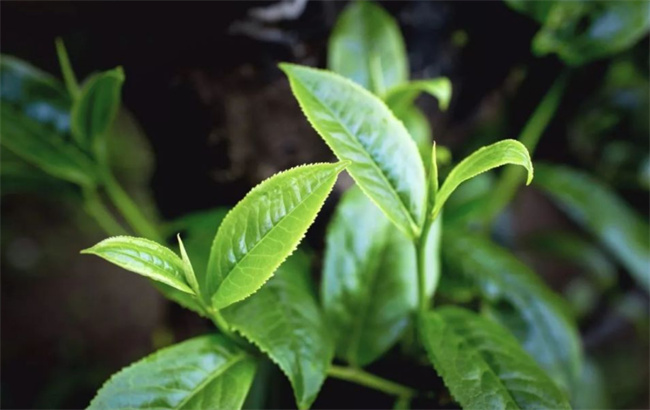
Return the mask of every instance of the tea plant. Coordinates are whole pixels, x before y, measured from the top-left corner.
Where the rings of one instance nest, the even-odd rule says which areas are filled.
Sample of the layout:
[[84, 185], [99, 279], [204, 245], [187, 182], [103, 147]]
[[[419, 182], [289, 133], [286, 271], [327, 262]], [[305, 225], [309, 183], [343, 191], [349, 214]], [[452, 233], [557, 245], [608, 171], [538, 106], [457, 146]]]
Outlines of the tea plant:
[[[488, 236], [493, 223], [523, 182], [530, 185], [534, 171], [530, 155], [559, 103], [565, 79], [560, 78], [541, 103], [518, 140], [504, 140], [482, 147], [452, 167], [446, 151], [433, 142], [428, 122], [414, 102], [420, 93], [431, 94], [445, 110], [451, 100], [451, 82], [445, 78], [409, 81], [404, 42], [395, 21], [378, 5], [362, 2], [347, 6], [330, 38], [328, 71], [287, 63], [279, 64], [308, 120], [340, 162], [304, 165], [276, 174], [254, 188], [225, 216], [220, 211], [190, 216], [170, 225], [170, 230], [187, 230], [186, 244], [178, 234], [178, 253], [163, 244], [166, 230], [147, 220], [112, 176], [106, 154], [107, 134], [117, 109], [124, 75], [121, 68], [98, 74], [79, 87], [61, 42], [58, 46], [67, 94], [56, 80], [13, 58], [2, 56], [2, 144], [17, 156], [81, 196], [86, 210], [112, 236], [83, 251], [150, 279], [166, 296], [213, 322], [219, 333], [201, 336], [160, 350], [122, 370], [108, 380], [90, 404], [90, 408], [242, 408], [262, 360], [271, 359], [289, 379], [298, 408], [310, 408], [327, 377], [350, 381], [395, 396], [397, 407], [409, 407], [410, 400], [430, 394], [363, 370], [402, 341], [404, 355], [428, 362], [442, 378], [454, 399], [464, 408], [570, 408], [583, 379], [583, 354], [574, 319], [562, 298], [549, 289], [533, 271]], [[535, 167], [535, 183], [601, 242], [646, 289], [650, 288], [644, 269], [648, 263], [647, 224], [608, 189], [589, 177], [568, 168], [542, 164]], [[297, 247], [322, 208], [342, 170], [346, 170], [357, 184], [344, 194], [327, 229], [320, 298], [314, 295], [310, 272], [310, 253]], [[482, 173], [509, 164], [492, 191], [469, 199], [466, 207], [452, 207], [454, 196]], [[100, 201], [105, 191], [138, 237], [130, 236]], [[41, 110], [31, 102], [21, 100], [26, 87], [37, 87], [54, 110]], [[565, 238], [571, 246], [547, 247], [552, 253], [572, 249], [571, 258], [588, 251], [590, 243], [580, 238]]]

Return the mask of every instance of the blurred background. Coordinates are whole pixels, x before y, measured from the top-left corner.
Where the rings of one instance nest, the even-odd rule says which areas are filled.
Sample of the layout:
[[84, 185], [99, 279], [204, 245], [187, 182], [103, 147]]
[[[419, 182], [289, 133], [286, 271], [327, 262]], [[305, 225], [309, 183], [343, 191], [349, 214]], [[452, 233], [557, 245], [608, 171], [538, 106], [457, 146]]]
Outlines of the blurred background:
[[[325, 68], [328, 37], [347, 1], [294, 1], [275, 8], [276, 2], [2, 2], [2, 55], [17, 57], [61, 79], [54, 38], [62, 37], [78, 78], [122, 65], [126, 77], [120, 109], [108, 151], [115, 174], [142, 209], [160, 223], [171, 237], [179, 229], [189, 229], [191, 215], [219, 215], [215, 208], [232, 206], [256, 184], [273, 173], [299, 164], [332, 160], [332, 154], [306, 121], [277, 65], [281, 60]], [[417, 103], [430, 120], [436, 142], [449, 148], [456, 161], [480, 146], [505, 138], [517, 138], [537, 106], [558, 78], [564, 78], [561, 100], [538, 145], [533, 159], [578, 168], [602, 183], [643, 220], [641, 239], [647, 245], [650, 177], [649, 136], [649, 63], [648, 16], [635, 9], [641, 2], [574, 2], [582, 7], [553, 12], [545, 9], [556, 2], [481, 2], [405, 1], [380, 3], [398, 22], [405, 38], [412, 78], [450, 77], [454, 90], [450, 108], [441, 113], [434, 98], [422, 97]], [[71, 187], [2, 171], [1, 404], [5, 408], [81, 408], [87, 405], [99, 386], [115, 371], [161, 347], [213, 329], [211, 323], [163, 298], [145, 279], [78, 252], [107, 236], [83, 210], [78, 194], [66, 192]], [[502, 243], [514, 249], [552, 288], [566, 297], [576, 315], [593, 375], [603, 379], [610, 408], [647, 408], [649, 404], [648, 295], [629, 272], [598, 246], [588, 252], [573, 239], [585, 237], [582, 229], [537, 188], [524, 188], [497, 221], [494, 236]], [[386, 406], [382, 394], [328, 379], [314, 408], [358, 407], [373, 408]], [[342, 180], [305, 239], [317, 256], [322, 254], [324, 230], [338, 197], [351, 182]], [[289, 383], [278, 372], [268, 403], [277, 408], [294, 407]], [[467, 195], [478, 195], [490, 190], [493, 177], [488, 173]], [[378, 373], [390, 373], [396, 362], [389, 357], [373, 365]], [[11, 164], [14, 156], [3, 147], [0, 161]], [[555, 231], [571, 234], [562, 236], [540, 234]], [[3, 76], [3, 99], [8, 86]], [[313, 275], [319, 275], [318, 257]]]

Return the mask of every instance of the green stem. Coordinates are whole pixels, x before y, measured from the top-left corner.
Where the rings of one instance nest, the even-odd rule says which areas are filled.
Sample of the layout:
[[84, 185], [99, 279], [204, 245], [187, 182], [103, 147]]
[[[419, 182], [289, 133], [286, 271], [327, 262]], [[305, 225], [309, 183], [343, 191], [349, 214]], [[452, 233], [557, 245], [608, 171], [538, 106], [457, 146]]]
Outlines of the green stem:
[[387, 380], [358, 368], [335, 366], [337, 365], [332, 365], [328, 371], [328, 375], [335, 378], [351, 382], [380, 391], [390, 395], [401, 397], [411, 397], [417, 394], [415, 390], [406, 386]]
[[121, 213], [125, 219], [137, 234], [143, 237], [162, 243], [163, 239], [154, 225], [150, 223], [140, 211], [138, 207], [122, 187], [109, 170], [105, 170], [103, 177], [104, 186], [109, 197]]
[[123, 227], [118, 223], [101, 201], [97, 192], [94, 188], [86, 188], [83, 190], [84, 202], [84, 207], [86, 211], [98, 224], [105, 232], [108, 235], [113, 236], [124, 235], [127, 233]]
[[[558, 77], [551, 88], [543, 98], [526, 124], [519, 137], [519, 141], [526, 146], [532, 158], [532, 156], [540, 139], [557, 110], [566, 86], [568, 74], [564, 73]], [[525, 171], [519, 167], [511, 166], [505, 169], [495, 187], [486, 206], [483, 222], [483, 226], [486, 230], [491, 226], [494, 220], [511, 200], [515, 195], [518, 188], [525, 179]]]
[[434, 221], [434, 219], [427, 217], [426, 221], [423, 228], [420, 237], [415, 240], [414, 244], [416, 252], [417, 275], [418, 289], [418, 314], [421, 315], [427, 311], [429, 307], [429, 302], [426, 293], [426, 243], [428, 238], [428, 234]]

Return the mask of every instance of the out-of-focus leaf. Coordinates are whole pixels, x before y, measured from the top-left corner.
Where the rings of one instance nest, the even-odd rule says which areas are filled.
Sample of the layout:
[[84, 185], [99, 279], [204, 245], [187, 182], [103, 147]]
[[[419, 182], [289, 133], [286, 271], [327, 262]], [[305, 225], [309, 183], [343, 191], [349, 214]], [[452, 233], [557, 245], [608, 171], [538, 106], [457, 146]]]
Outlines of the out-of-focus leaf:
[[444, 215], [445, 223], [450, 225], [457, 224], [463, 224], [477, 220], [484, 214], [486, 203], [493, 190], [495, 183], [495, 177], [493, 172], [486, 172], [471, 179], [460, 185], [452, 194], [446, 202]]
[[428, 120], [418, 107], [412, 106], [395, 113], [396, 117], [402, 121], [412, 139], [413, 139], [417, 146], [424, 164], [429, 164], [431, 160], [431, 154], [432, 132]]
[[452, 85], [449, 79], [444, 76], [439, 78], [413, 81], [396, 86], [388, 90], [384, 99], [387, 105], [396, 113], [411, 106], [416, 98], [423, 92], [435, 97], [438, 101], [441, 109], [445, 111], [448, 107], [452, 96]]
[[520, 346], [517, 340], [499, 325], [468, 310], [456, 307], [442, 307], [421, 317], [419, 325], [420, 334], [431, 361], [454, 397], [465, 409], [571, 409], [565, 396], [545, 373]]
[[364, 366], [375, 360], [388, 350], [399, 338], [409, 323], [409, 316], [417, 304], [417, 270], [414, 247], [411, 241], [391, 224], [381, 211], [356, 187], [351, 189], [344, 195], [328, 228], [321, 295], [323, 305], [336, 341], [338, 356], [356, 366]]
[[535, 273], [505, 250], [481, 237], [456, 230], [445, 230], [443, 238], [443, 257], [452, 274], [460, 274], [472, 279], [484, 297], [490, 304], [486, 306], [486, 311], [512, 331], [525, 348], [549, 374], [559, 386], [568, 391], [579, 374], [581, 363], [581, 351], [579, 335], [575, 324], [567, 313], [567, 308], [561, 298], [548, 289]]
[[647, 234], [650, 230], [648, 223], [628, 206], [612, 191], [585, 173], [567, 167], [541, 164], [537, 168], [538, 172], [536, 180], [536, 185], [550, 195], [554, 202], [566, 212], [574, 220], [597, 238], [627, 269], [645, 290], [650, 290], [650, 276], [647, 271], [650, 264], [650, 238]]
[[68, 53], [62, 38], [59, 37], [55, 39], [56, 50], [65, 85], [68, 91], [68, 94], [73, 98], [77, 98], [80, 92], [80, 89], [73, 69], [69, 59]]
[[30, 119], [51, 129], [59, 132], [56, 134], [64, 134], [70, 131], [70, 108], [72, 103], [61, 82], [49, 74], [17, 58], [3, 54], [0, 59], [0, 97], [3, 111], [10, 106]]
[[358, 1], [350, 4], [340, 16], [334, 28], [329, 41], [328, 54], [328, 68], [354, 81], [369, 90], [380, 95], [387, 89], [407, 81], [409, 69], [404, 43], [399, 27], [393, 18], [380, 6], [373, 2]]
[[[122, 68], [118, 68], [94, 75], [85, 82], [78, 98], [73, 102], [71, 124], [72, 134], [80, 145], [94, 150], [99, 149], [105, 149], [102, 145], [105, 141], [101, 139], [110, 128], [117, 113], [120, 103], [121, 89], [125, 78]], [[100, 151], [100, 155], [105, 154]]]
[[87, 155], [75, 146], [65, 141], [61, 135], [57, 135], [56, 131], [28, 117], [13, 106], [8, 104], [3, 104], [0, 116], [2, 127], [0, 138], [2, 145], [26, 161], [36, 166], [51, 175], [84, 186], [93, 186], [97, 177], [95, 167]]
[[253, 380], [256, 364], [247, 354], [220, 335], [211, 335], [198, 337], [159, 351], [133, 364], [112, 376], [100, 390], [90, 404], [88, 409], [221, 409], [228, 410], [241, 408]]
[[556, 53], [569, 65], [580, 65], [618, 53], [632, 46], [648, 33], [650, 26], [650, 3], [643, 1], [591, 1], [587, 0], [569, 1], [554, 0], [541, 2], [521, 0], [505, 0], [511, 7], [533, 18], [543, 25], [533, 40], [532, 48], [537, 55]]
[[280, 265], [295, 249], [316, 217], [336, 181], [338, 175], [346, 166], [348, 162], [338, 162], [300, 166], [275, 175], [260, 184], [248, 193], [225, 217], [215, 237], [211, 250], [205, 282], [202, 286], [206, 295], [210, 296], [212, 306], [216, 309], [221, 309], [231, 304], [244, 299], [257, 291], [273, 274]]
[[519, 165], [525, 168], [528, 172], [527, 185], [533, 180], [533, 166], [528, 151], [525, 146], [518, 141], [514, 140], [503, 140], [488, 146], [480, 148], [462, 161], [454, 167], [447, 177], [436, 195], [434, 206], [432, 213], [434, 218], [437, 216], [446, 201], [456, 188], [465, 181], [494, 168], [507, 164]]
[[156, 242], [141, 238], [122, 236], [107, 238], [88, 249], [82, 251], [83, 254], [93, 254], [125, 269], [175, 288], [181, 291], [192, 294], [193, 292], [185, 280], [184, 263], [174, 252]]
[[298, 251], [286, 260], [278, 269], [274, 275], [259, 291], [249, 298], [230, 306], [222, 311], [223, 316], [231, 327], [256, 345], [276, 363], [290, 380], [298, 408], [303, 409], [309, 408], [316, 397], [325, 379], [334, 354], [334, 345], [322, 314], [316, 301], [310, 277], [310, 262], [308, 256]]
[[573, 395], [572, 404], [573, 408], [577, 410], [582, 410], [605, 409], [612, 408], [608, 395], [608, 387], [603, 377], [602, 372], [594, 360], [586, 358], [582, 370], [580, 378], [575, 387], [575, 391]]
[[72, 184], [53, 177], [28, 164], [16, 157], [11, 158], [10, 152], [2, 152], [0, 163], [0, 183], [2, 196], [21, 193], [27, 193], [39, 195], [62, 197], [78, 200], [82, 200], [79, 190]]
[[289, 64], [280, 64], [288, 76], [294, 94], [308, 119], [339, 159], [352, 161], [347, 170], [364, 193], [370, 197], [403, 232], [412, 237], [417, 237], [424, 222], [427, 192], [424, 167], [416, 146], [403, 125], [380, 99], [345, 78], [327, 71]]

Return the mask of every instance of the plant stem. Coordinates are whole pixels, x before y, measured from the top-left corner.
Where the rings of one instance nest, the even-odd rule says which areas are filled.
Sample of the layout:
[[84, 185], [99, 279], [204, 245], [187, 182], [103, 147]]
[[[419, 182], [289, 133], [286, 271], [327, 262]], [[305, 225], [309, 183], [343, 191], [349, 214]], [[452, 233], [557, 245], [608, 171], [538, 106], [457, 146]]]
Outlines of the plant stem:
[[105, 170], [103, 181], [108, 195], [129, 224], [137, 234], [146, 238], [162, 243], [162, 238], [157, 229], [154, 225], [150, 223], [140, 211], [136, 205], [112, 174], [110, 170]]
[[112, 236], [125, 235], [127, 232], [115, 219], [101, 201], [97, 192], [94, 188], [84, 188], [83, 192], [84, 200], [84, 207], [86, 211], [98, 224], [105, 232], [107, 235]]
[[328, 371], [328, 375], [335, 378], [351, 382], [383, 392], [387, 394], [402, 397], [413, 397], [417, 392], [413, 389], [397, 383], [387, 380], [358, 368], [335, 366], [337, 365], [332, 365]]
[[[532, 156], [541, 137], [556, 112], [564, 92], [566, 85], [568, 74], [564, 73], [557, 78], [551, 88], [543, 98], [526, 124], [519, 137], [519, 141], [526, 146], [532, 158]], [[482, 223], [484, 229], [489, 229], [494, 220], [515, 195], [518, 188], [524, 180], [526, 172], [519, 167], [511, 166], [504, 170], [491, 195], [490, 199], [486, 205], [486, 209]]]
[[417, 275], [418, 291], [418, 315], [424, 314], [428, 309], [429, 305], [426, 290], [426, 246], [428, 235], [434, 220], [429, 217], [427, 217], [420, 236], [415, 240], [414, 244], [416, 252]]

